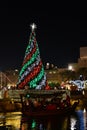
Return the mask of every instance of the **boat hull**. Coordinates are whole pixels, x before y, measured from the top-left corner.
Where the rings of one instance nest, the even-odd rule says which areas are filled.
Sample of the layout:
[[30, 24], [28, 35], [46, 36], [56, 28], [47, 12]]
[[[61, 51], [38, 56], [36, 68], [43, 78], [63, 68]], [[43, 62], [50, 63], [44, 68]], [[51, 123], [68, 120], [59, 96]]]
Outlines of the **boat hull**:
[[23, 110], [22, 112], [24, 116], [34, 117], [41, 116], [56, 116], [61, 115], [62, 116], [63, 115], [70, 114], [75, 111], [75, 109], [78, 104], [78, 102], [75, 102], [73, 105], [62, 109], [52, 110], [40, 110], [32, 111], [24, 110], [26, 111]]

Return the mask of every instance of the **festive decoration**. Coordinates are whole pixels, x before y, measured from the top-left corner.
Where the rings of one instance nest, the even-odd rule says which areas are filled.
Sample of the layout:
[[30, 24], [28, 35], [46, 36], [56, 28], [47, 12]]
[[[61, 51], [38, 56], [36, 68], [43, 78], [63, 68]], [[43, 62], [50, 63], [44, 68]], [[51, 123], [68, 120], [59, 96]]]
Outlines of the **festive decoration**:
[[30, 24], [31, 28], [31, 32], [29, 40], [29, 43], [26, 49], [24, 59], [22, 66], [22, 68], [19, 74], [18, 82], [17, 84], [18, 88], [22, 89], [26, 88], [27, 85], [29, 89], [47, 89], [49, 88], [47, 83], [46, 76], [44, 69], [44, 67], [41, 60], [40, 55], [39, 49], [36, 39], [35, 31], [36, 27], [37, 26], [33, 23], [31, 26]]

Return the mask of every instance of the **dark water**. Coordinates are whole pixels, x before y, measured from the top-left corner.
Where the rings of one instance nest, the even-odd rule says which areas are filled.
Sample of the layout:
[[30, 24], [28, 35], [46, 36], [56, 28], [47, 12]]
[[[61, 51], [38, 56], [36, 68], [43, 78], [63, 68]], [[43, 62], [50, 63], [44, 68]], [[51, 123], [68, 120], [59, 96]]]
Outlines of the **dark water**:
[[64, 116], [59, 117], [55, 116], [54, 117], [38, 118], [30, 118], [22, 117], [21, 124], [21, 130], [23, 130], [23, 128], [26, 130], [86, 130], [86, 124], [87, 116], [87, 112], [86, 112], [83, 110], [77, 110], [79, 111], [75, 111], [72, 115], [68, 115], [63, 117]]
[[[23, 119], [21, 126], [21, 130], [25, 127], [25, 129], [30, 130], [65, 130], [69, 127], [67, 125], [69, 124], [67, 122], [69, 121], [67, 117], [54, 117], [40, 118], [35, 118], [29, 119], [31, 118], [27, 119], [26, 118], [24, 119], [24, 116]], [[27, 121], [24, 122], [24, 120], [27, 120]]]
[[[85, 108], [84, 109], [80, 109], [75, 111], [75, 112], [70, 115], [62, 116], [59, 117], [57, 116], [42, 118], [29, 118], [22, 116], [21, 112], [5, 113], [0, 113], [0, 130], [8, 129], [9, 130], [86, 130], [87, 128], [87, 112]], [[6, 126], [6, 127], [3, 126], [7, 125]]]

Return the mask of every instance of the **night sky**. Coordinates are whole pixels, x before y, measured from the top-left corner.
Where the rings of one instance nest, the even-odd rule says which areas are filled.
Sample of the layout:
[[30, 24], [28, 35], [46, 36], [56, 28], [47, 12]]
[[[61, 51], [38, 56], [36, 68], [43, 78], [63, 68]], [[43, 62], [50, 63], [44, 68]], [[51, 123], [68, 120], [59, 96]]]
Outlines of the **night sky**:
[[61, 13], [55, 10], [50, 9], [46, 10], [44, 6], [44, 10], [40, 10], [35, 8], [29, 7], [19, 7], [21, 6], [16, 7], [14, 6], [13, 8], [9, 6], [5, 6], [7, 7], [3, 7], [0, 11], [0, 38], [0, 70], [12, 69], [16, 69], [14, 68], [20, 69], [22, 64], [25, 53], [26, 48], [28, 44], [30, 34], [31, 30], [30, 28], [30, 24], [34, 22], [37, 26], [36, 33], [36, 37], [40, 51], [41, 57], [44, 65], [47, 62], [52, 63], [57, 66], [60, 67], [67, 67], [68, 63], [78, 62], [77, 61], [79, 57], [79, 51], [80, 47], [87, 46], [87, 16], [82, 14], [73, 13]]

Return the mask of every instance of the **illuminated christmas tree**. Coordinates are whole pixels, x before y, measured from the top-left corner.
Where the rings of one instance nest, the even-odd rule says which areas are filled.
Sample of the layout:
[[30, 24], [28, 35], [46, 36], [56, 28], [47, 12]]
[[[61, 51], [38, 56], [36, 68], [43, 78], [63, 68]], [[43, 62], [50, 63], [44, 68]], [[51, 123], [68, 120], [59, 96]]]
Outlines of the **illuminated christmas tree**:
[[25, 87], [26, 86], [30, 89], [49, 89], [49, 87], [47, 83], [46, 75], [44, 69], [44, 65], [43, 67], [42, 61], [40, 57], [40, 54], [36, 38], [35, 29], [36, 29], [36, 25], [33, 23], [31, 26], [31, 30], [32, 28], [29, 40], [29, 43], [26, 49], [24, 58], [21, 70], [19, 74], [17, 86], [19, 87], [17, 88], [24, 89]]

